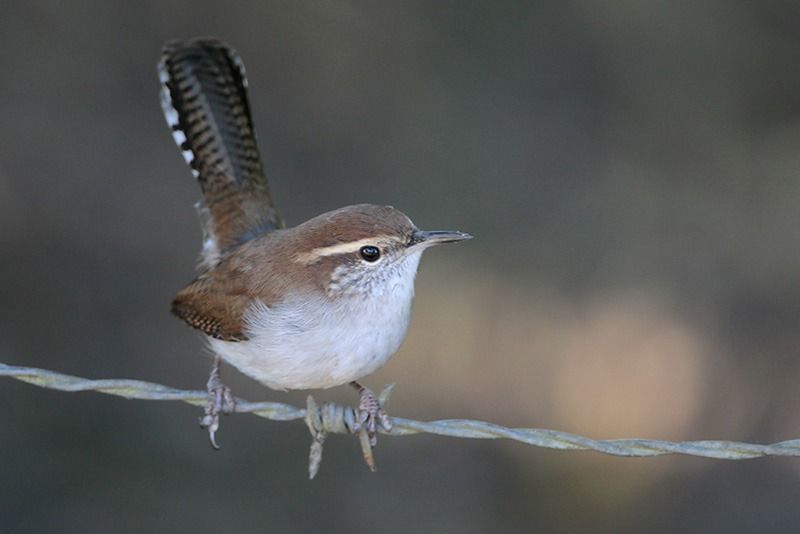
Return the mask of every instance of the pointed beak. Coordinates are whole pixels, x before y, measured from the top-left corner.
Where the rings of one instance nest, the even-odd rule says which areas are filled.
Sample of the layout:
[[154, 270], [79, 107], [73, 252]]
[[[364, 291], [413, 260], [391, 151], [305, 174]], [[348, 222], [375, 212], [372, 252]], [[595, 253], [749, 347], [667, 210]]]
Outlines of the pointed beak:
[[463, 232], [455, 231], [425, 231], [417, 230], [414, 233], [408, 246], [411, 247], [419, 245], [422, 245], [426, 247], [438, 244], [456, 242], [471, 239], [471, 235]]

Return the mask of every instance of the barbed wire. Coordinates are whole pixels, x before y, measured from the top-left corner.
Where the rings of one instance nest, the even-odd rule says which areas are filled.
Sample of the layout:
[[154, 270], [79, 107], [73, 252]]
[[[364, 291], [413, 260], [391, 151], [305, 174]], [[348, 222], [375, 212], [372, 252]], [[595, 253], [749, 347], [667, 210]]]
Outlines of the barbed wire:
[[[714, 440], [679, 442], [645, 439], [597, 440], [556, 430], [527, 428], [510, 428], [482, 421], [459, 419], [423, 421], [392, 417], [392, 431], [388, 433], [378, 429], [381, 433], [392, 436], [401, 436], [424, 433], [461, 438], [484, 439], [509, 439], [538, 447], [561, 450], [590, 450], [610, 455], [626, 457], [648, 457], [677, 454], [728, 460], [741, 460], [769, 456], [800, 456], [800, 438], [769, 444], [759, 444]], [[248, 413], [275, 421], [304, 420], [312, 435], [312, 443], [309, 458], [309, 477], [314, 478], [320, 466], [323, 444], [328, 434], [358, 434], [365, 461], [371, 470], [375, 469], [372, 450], [365, 429], [356, 424], [355, 409], [327, 402], [320, 405], [309, 395], [305, 409], [282, 403], [268, 402], [252, 402], [236, 398], [235, 413]], [[0, 363], [0, 376], [6, 376], [44, 388], [70, 392], [94, 391], [130, 399], [166, 401], [180, 401], [197, 406], [205, 406], [208, 401], [208, 392], [181, 390], [155, 383], [126, 379], [88, 379], [37, 368], [13, 366]], [[382, 406], [387, 402], [391, 389], [390, 385], [378, 396]]]

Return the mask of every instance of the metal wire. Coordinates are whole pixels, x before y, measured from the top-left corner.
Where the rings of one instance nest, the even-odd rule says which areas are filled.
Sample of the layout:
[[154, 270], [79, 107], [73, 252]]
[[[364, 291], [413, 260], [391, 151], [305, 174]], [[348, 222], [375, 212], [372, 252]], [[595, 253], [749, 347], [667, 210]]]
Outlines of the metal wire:
[[[392, 417], [392, 431], [386, 435], [399, 436], [423, 433], [462, 438], [485, 439], [509, 439], [539, 447], [562, 450], [591, 450], [615, 456], [632, 457], [645, 457], [678, 454], [729, 460], [739, 460], [770, 456], [800, 456], [800, 438], [771, 444], [758, 444], [713, 440], [678, 442], [644, 439], [597, 440], [554, 430], [526, 428], [509, 428], [481, 421], [460, 419], [439, 420], [428, 422]], [[305, 420], [313, 437], [308, 475], [313, 478], [319, 468], [322, 455], [322, 445], [327, 435], [333, 433], [358, 433], [366, 463], [374, 470], [371, 448], [363, 430], [358, 432], [353, 409], [329, 403], [319, 406], [310, 395], [305, 409], [281, 403], [265, 402], [251, 402], [236, 398], [235, 413], [249, 413], [275, 421]], [[36, 368], [12, 366], [0, 363], [0, 376], [7, 376], [45, 388], [71, 392], [84, 391], [95, 391], [130, 399], [180, 401], [203, 407], [208, 401], [208, 393], [204, 391], [186, 391], [144, 381], [121, 379], [92, 380]], [[390, 388], [381, 393], [381, 402], [386, 403]]]

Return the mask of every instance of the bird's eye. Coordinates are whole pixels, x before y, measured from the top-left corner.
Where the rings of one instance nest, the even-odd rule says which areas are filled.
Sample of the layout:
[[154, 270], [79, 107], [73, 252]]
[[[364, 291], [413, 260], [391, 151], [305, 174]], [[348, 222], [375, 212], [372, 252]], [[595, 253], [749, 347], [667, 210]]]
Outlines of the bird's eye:
[[377, 261], [380, 257], [380, 251], [378, 247], [372, 246], [363, 246], [360, 250], [360, 255], [364, 260], [369, 262], [373, 262]]

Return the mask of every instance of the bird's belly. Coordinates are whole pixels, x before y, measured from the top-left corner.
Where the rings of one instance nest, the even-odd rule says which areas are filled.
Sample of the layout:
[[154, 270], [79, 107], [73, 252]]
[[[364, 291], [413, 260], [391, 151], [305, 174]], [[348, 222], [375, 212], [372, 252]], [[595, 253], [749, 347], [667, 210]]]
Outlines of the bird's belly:
[[314, 311], [289, 307], [290, 313], [286, 313], [279, 307], [254, 309], [249, 320], [249, 339], [245, 341], [231, 342], [210, 339], [212, 349], [226, 361], [244, 373], [274, 389], [312, 389], [334, 387], [360, 378], [378, 369], [393, 355], [404, 339], [409, 322], [410, 298], [407, 303], [401, 302], [394, 306], [373, 306], [365, 310], [329, 309], [314, 307]]

